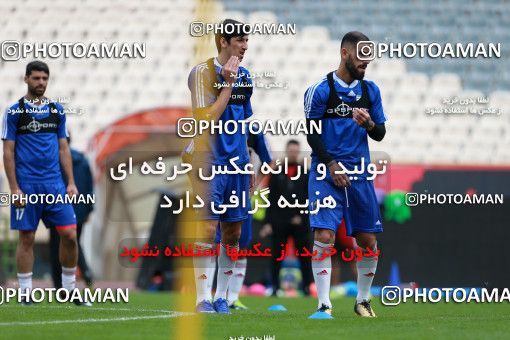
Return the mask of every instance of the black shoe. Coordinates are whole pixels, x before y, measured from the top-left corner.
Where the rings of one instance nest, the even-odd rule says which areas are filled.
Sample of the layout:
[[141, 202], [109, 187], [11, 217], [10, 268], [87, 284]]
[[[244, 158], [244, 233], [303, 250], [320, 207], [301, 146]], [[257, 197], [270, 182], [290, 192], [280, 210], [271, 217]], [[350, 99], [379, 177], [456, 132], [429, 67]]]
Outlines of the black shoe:
[[21, 305], [24, 306], [30, 306], [34, 304], [34, 302], [27, 298], [22, 298], [20, 302]]
[[330, 315], [332, 314], [332, 309], [331, 307], [324, 304], [322, 304], [320, 308], [316, 311], [321, 312], [322, 312], [326, 313]]

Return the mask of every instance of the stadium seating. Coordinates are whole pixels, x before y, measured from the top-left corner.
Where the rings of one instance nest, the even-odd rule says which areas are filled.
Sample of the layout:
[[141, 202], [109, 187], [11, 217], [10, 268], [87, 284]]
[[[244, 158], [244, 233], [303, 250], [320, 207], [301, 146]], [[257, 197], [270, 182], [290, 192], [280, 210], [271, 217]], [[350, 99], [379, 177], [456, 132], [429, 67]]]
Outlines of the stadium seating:
[[[86, 108], [85, 114], [68, 118], [70, 130], [80, 132], [74, 134], [76, 147], [85, 148], [91, 136], [100, 128], [124, 115], [146, 108], [173, 105], [190, 105], [187, 77], [192, 66], [194, 41], [189, 32], [189, 25], [194, 19], [194, 2], [185, 0], [160, 1], [148, 0], [133, 2], [115, 1], [115, 6], [106, 7], [102, 0], [82, 0], [79, 12], [75, 3], [62, 0], [24, 0], [12, 4], [0, 3], [1, 19], [4, 39], [33, 42], [106, 42], [110, 41], [147, 42], [147, 58], [126, 60], [83, 59], [48, 59], [52, 74], [48, 95], [52, 97], [70, 97], [69, 106]], [[502, 43], [502, 54], [508, 55], [510, 37], [507, 30], [510, 7], [499, 3], [482, 7], [478, 1], [444, 0], [441, 4], [413, 2], [374, 5], [368, 0], [335, 1], [323, 0], [318, 7], [317, 2], [282, 0], [276, 1], [260, 0], [255, 2], [234, 0], [210, 4], [221, 17], [232, 17], [246, 22], [295, 23], [298, 30], [297, 35], [252, 36], [244, 65], [253, 72], [276, 71], [276, 78], [261, 81], [290, 83], [287, 89], [256, 89], [252, 102], [256, 119], [303, 119], [303, 92], [339, 64], [339, 40], [345, 32], [356, 29], [364, 32], [375, 41], [430, 41], [439, 42], [492, 41]], [[366, 77], [375, 81], [381, 89], [384, 107], [388, 117], [388, 136], [382, 143], [372, 143], [374, 150], [386, 150], [395, 162], [456, 163], [476, 163], [505, 164], [509, 162], [510, 120], [504, 110], [510, 106], [509, 60], [434, 60], [414, 58], [410, 59], [375, 60], [369, 67]], [[501, 115], [483, 116], [472, 114], [450, 116], [445, 114], [427, 115], [424, 110], [433, 107], [448, 107], [441, 100], [454, 97], [463, 98], [489, 97], [489, 104], [475, 106], [479, 109], [489, 107], [503, 110]], [[26, 89], [22, 80], [25, 63], [0, 61], [0, 100], [4, 106], [17, 100]], [[269, 136], [274, 149], [278, 153], [289, 136]], [[25, 11], [37, 11], [37, 21], [26, 20]], [[305, 136], [297, 136], [307, 148]], [[482, 21], [480, 14], [493, 19]]]

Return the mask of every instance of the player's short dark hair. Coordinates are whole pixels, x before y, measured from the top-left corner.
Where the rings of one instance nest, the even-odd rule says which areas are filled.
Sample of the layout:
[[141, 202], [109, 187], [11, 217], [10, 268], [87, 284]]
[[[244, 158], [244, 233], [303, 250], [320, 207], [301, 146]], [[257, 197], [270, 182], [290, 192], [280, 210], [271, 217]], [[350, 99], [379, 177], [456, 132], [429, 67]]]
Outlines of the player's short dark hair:
[[291, 139], [287, 141], [286, 147], [287, 147], [293, 144], [294, 145], [300, 146], [300, 144], [298, 140], [294, 139]]
[[343, 37], [341, 43], [341, 48], [345, 47], [345, 45], [350, 44], [356, 46], [358, 42], [363, 41], [370, 41], [370, 39], [364, 34], [358, 31], [353, 31], [346, 33]]
[[226, 19], [220, 24], [222, 28], [221, 31], [215, 34], [215, 41], [218, 52], [218, 54], [221, 50], [221, 46], [220, 41], [222, 37], [229, 43], [233, 37], [241, 37], [249, 34], [250, 30], [248, 24], [243, 23], [232, 19]]
[[38, 60], [34, 61], [33, 61], [27, 64], [26, 69], [25, 76], [31, 76], [29, 75], [33, 72], [31, 71], [42, 71], [48, 74], [48, 77], [50, 73], [49, 68], [47, 64], [41, 61], [36, 61]]

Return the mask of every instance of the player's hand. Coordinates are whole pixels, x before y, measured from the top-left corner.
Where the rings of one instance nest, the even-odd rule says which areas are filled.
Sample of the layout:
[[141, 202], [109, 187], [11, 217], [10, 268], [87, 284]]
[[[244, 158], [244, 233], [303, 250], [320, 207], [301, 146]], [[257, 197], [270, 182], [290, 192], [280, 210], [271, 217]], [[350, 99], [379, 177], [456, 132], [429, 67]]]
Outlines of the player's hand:
[[25, 206], [27, 202], [19, 200], [21, 199], [19, 198], [24, 195], [24, 194], [21, 189], [20, 190], [19, 188], [12, 191], [11, 192], [11, 198], [13, 194], [17, 195], [16, 199], [13, 198], [12, 203], [16, 208], [21, 208]]
[[78, 195], [78, 190], [76, 186], [77, 185], [71, 184], [70, 183], [67, 187], [67, 195], [71, 197]]
[[222, 76], [229, 85], [233, 85], [237, 80], [237, 74], [239, 66], [239, 60], [237, 56], [232, 56], [222, 68], [221, 70], [221, 74]]
[[372, 120], [369, 113], [368, 112], [365, 108], [354, 108], [353, 111], [353, 120], [360, 126], [366, 129], [371, 129], [375, 124]]
[[267, 236], [272, 234], [272, 225], [269, 223], [263, 225], [259, 233], [260, 237], [263, 238], [267, 237]]
[[336, 161], [332, 161], [328, 166], [330, 173], [332, 179], [335, 185], [339, 187], [347, 187], [351, 185], [351, 183], [347, 175], [343, 174], [335, 173], [336, 171], [340, 171], [342, 170], [338, 163]]

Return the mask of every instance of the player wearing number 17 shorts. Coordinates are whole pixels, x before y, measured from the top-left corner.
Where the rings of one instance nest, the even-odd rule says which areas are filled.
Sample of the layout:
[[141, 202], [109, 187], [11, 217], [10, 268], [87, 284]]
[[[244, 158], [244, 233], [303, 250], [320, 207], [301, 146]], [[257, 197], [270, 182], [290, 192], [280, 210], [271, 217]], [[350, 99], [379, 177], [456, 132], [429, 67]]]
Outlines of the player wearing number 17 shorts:
[[[11, 229], [20, 231], [16, 254], [19, 287], [25, 291], [32, 289], [32, 270], [34, 261], [33, 248], [35, 233], [41, 218], [47, 228], [55, 228], [60, 236], [60, 260], [62, 267], [62, 286], [69, 291], [75, 290], [75, 276], [78, 254], [76, 231], [76, 218], [71, 203], [61, 203], [66, 194], [73, 196], [78, 194], [73, 176], [71, 155], [67, 139], [66, 118], [63, 107], [58, 102], [51, 102], [44, 96], [49, 78], [49, 68], [44, 62], [34, 61], [27, 65], [24, 79], [28, 89], [27, 94], [8, 108], [4, 115], [2, 133], [4, 160], [4, 165], [11, 192], [15, 196], [28, 195], [40, 197], [36, 202], [14, 199], [11, 205]], [[65, 186], [62, 176], [62, 171], [67, 178], [68, 186]], [[30, 304], [30, 300], [25, 300], [25, 304]]]

